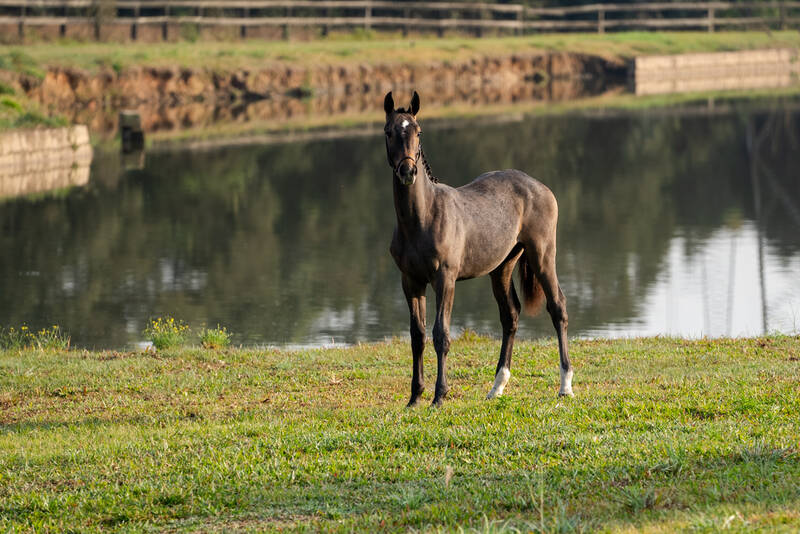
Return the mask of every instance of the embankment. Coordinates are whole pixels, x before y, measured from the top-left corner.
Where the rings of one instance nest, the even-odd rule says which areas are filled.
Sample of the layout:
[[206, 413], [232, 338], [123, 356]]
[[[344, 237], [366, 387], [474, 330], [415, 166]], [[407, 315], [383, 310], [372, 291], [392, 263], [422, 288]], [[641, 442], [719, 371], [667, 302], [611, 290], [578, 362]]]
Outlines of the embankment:
[[41, 75], [6, 71], [2, 75], [2, 81], [49, 113], [63, 115], [73, 122], [88, 124], [93, 132], [103, 133], [116, 131], [117, 110], [124, 108], [140, 111], [145, 131], [153, 132], [210, 126], [221, 122], [252, 121], [281, 121], [305, 115], [349, 115], [374, 111], [386, 91], [415, 89], [423, 93], [427, 107], [463, 104], [485, 105], [540, 100], [567, 100], [601, 93], [610, 87], [623, 85], [626, 74], [626, 62], [589, 54], [560, 52], [538, 52], [476, 58], [460, 61], [434, 61], [412, 64], [381, 63], [296, 65], [276, 64], [230, 70], [215, 68], [164, 66], [130, 66], [116, 70], [110, 67], [92, 71], [74, 67], [49, 66]]

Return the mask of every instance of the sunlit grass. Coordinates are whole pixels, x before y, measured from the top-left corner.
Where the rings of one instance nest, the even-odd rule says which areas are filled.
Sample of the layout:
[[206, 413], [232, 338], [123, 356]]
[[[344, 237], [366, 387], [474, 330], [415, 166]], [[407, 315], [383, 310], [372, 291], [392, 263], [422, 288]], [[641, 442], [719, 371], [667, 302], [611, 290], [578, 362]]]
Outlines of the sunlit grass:
[[641, 54], [734, 50], [800, 46], [800, 33], [792, 31], [749, 32], [649, 32], [543, 34], [514, 37], [489, 37], [478, 39], [467, 37], [453, 37], [439, 38], [424, 36], [405, 38], [395, 34], [370, 34], [358, 37], [338, 37], [298, 42], [248, 40], [231, 42], [128, 43], [42, 43], [7, 47], [5, 54], [0, 54], [0, 62], [39, 72], [47, 65], [74, 66], [90, 70], [111, 66], [117, 70], [133, 65], [173, 65], [231, 70], [246, 67], [255, 68], [272, 63], [289, 63], [293, 65], [397, 63], [415, 64], [442, 61], [460, 61], [487, 55], [506, 55], [512, 53], [529, 53], [548, 50], [597, 54], [609, 57], [626, 58]]
[[[499, 342], [473, 335], [454, 341], [449, 360], [450, 396], [442, 409], [405, 409], [410, 379], [410, 354], [407, 340], [323, 350], [227, 349], [174, 348], [156, 352], [0, 351], [0, 530], [103, 531], [188, 531], [283, 530], [352, 531], [463, 530], [472, 532], [687, 531], [746, 530], [792, 532], [800, 528], [800, 428], [796, 422], [800, 407], [800, 338], [793, 336], [685, 341], [679, 339], [573, 340], [576, 398], [558, 399], [557, 353], [553, 339], [518, 343], [506, 396], [490, 403], [483, 399], [492, 383]], [[430, 401], [436, 360], [426, 348], [426, 401]]]

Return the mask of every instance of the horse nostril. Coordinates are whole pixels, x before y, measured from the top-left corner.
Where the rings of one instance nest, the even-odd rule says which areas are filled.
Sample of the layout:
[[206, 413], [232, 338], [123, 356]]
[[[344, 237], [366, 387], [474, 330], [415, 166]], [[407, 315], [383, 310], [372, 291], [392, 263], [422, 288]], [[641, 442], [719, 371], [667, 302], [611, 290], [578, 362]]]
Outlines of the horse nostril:
[[411, 165], [408, 161], [404, 161], [400, 166], [398, 170], [401, 175], [405, 176], [409, 176], [415, 174], [415, 166]]

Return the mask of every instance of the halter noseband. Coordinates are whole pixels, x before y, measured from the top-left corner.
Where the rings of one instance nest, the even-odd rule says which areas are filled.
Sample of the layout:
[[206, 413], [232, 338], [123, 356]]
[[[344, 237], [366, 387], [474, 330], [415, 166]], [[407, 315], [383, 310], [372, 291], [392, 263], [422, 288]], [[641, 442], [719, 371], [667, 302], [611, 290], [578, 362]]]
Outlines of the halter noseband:
[[417, 152], [416, 157], [412, 158], [411, 156], [405, 156], [398, 161], [394, 168], [394, 174], [399, 177], [399, 168], [402, 163], [406, 160], [411, 160], [414, 164], [415, 170], [419, 160], [421, 152], [421, 143]]

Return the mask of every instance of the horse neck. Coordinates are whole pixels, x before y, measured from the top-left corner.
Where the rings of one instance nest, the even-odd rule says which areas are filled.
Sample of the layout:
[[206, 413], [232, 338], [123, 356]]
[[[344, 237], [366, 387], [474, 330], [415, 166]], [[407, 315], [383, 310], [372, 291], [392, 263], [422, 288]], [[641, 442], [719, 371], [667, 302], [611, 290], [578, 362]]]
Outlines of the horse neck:
[[394, 200], [398, 223], [399, 227], [407, 232], [412, 232], [425, 226], [429, 221], [432, 203], [435, 191], [434, 186], [425, 169], [425, 165], [420, 165], [417, 178], [411, 186], [402, 185], [397, 177], [393, 177], [394, 189]]

